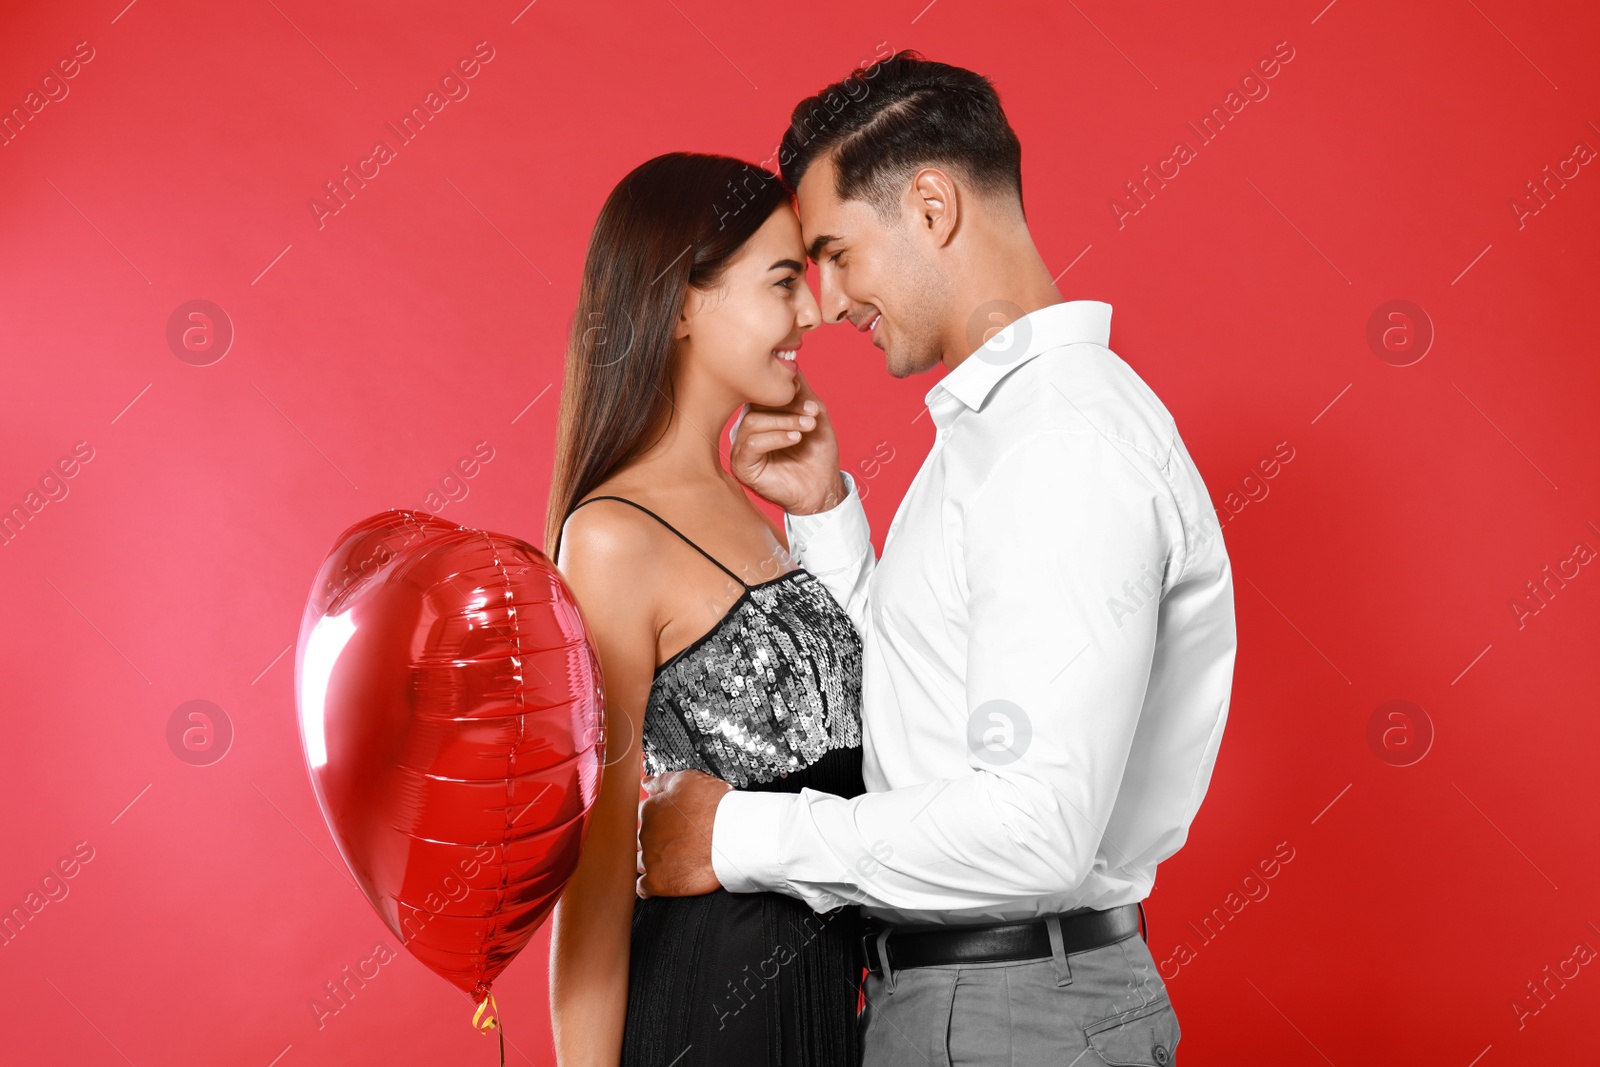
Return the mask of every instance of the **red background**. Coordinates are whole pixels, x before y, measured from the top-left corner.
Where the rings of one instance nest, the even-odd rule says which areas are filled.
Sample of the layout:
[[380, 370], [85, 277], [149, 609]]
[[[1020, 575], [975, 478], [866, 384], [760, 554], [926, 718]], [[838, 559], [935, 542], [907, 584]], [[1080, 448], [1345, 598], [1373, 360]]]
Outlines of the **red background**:
[[[1588, 564], [1520, 623], [1511, 601], [1582, 543], [1600, 550], [1594, 329], [1579, 300], [1595, 291], [1600, 174], [1587, 164], [1521, 225], [1511, 202], [1582, 143], [1600, 147], [1593, 5], [1353, 0], [1189, 5], [901, 3], [752, 6], [716, 0], [455, 4], [109, 1], [3, 6], [0, 106], [9, 111], [85, 39], [95, 56], [0, 152], [0, 340], [4, 356], [0, 508], [19, 506], [81, 441], [93, 456], [0, 552], [6, 679], [0, 909], [17, 906], [80, 840], [94, 856], [0, 952], [0, 1024], [9, 1063], [178, 1064], [493, 1063], [464, 998], [402, 951], [319, 1029], [311, 1000], [391, 937], [346, 879], [309, 787], [294, 720], [291, 648], [310, 580], [336, 534], [370, 512], [422, 503], [483, 440], [494, 453], [437, 513], [540, 544], [563, 346], [590, 224], [612, 183], [644, 158], [680, 148], [768, 159], [794, 102], [882, 51], [906, 47], [992, 75], [1023, 143], [1029, 223], [1064, 295], [1113, 304], [1112, 345], [1166, 400], [1222, 511], [1237, 584], [1240, 649], [1230, 722], [1213, 783], [1185, 849], [1162, 866], [1148, 916], [1184, 1032], [1182, 1063], [1510, 1065], [1571, 1058], [1592, 1048], [1600, 975], [1592, 962], [1535, 1001], [1525, 984], [1600, 941], [1594, 773], [1600, 578]], [[934, 376], [895, 381], [854, 331], [821, 330], [805, 347], [806, 373], [831, 407], [879, 539], [932, 438], [920, 403]], [[308, 204], [482, 40], [495, 51], [469, 87], [321, 228]], [[549, 1063], [544, 930], [497, 984], [512, 1062]], [[222, 307], [236, 334], [224, 359], [195, 367], [168, 348], [167, 319], [194, 298]], [[1437, 335], [1421, 361], [1397, 367], [1367, 344], [1368, 317], [1396, 298], [1421, 306]], [[226, 757], [205, 767], [180, 761], [166, 736], [175, 708], [214, 701], [234, 732]], [[1189, 129], [1283, 41], [1295, 57], [1203, 148]], [[1198, 154], [1120, 228], [1108, 203], [1182, 137]], [[1408, 732], [1369, 742], [1369, 720], [1387, 700], [1414, 701]], [[1255, 902], [1231, 896], [1281, 842], [1294, 852]], [[1426, 718], [1435, 736], [1421, 762], [1396, 767]], [[1242, 486], [1283, 441], [1295, 458]]]

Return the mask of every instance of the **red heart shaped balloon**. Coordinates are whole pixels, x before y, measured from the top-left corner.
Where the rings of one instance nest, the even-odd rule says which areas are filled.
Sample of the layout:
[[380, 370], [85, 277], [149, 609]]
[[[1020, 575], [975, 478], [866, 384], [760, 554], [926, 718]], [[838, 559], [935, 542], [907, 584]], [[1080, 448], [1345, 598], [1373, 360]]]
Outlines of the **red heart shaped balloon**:
[[300, 628], [294, 669], [303, 750], [319, 805], [350, 872], [385, 924], [418, 959], [478, 1002], [547, 916], [576, 864], [603, 768], [603, 693], [598, 662], [576, 602], [557, 570], [537, 548], [514, 538], [466, 528], [421, 512], [390, 510], [356, 524], [342, 534], [318, 573]]

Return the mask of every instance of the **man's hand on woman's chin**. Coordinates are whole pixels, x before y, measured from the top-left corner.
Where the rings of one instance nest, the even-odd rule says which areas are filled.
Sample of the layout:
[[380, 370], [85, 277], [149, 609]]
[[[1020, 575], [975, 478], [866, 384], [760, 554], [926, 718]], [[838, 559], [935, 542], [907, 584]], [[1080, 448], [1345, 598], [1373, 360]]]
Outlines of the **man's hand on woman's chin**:
[[709, 893], [721, 887], [712, 864], [712, 832], [716, 810], [721, 798], [733, 788], [721, 780], [696, 770], [680, 770], [644, 778], [644, 783], [649, 795], [639, 806], [640, 823], [636, 891], [639, 898], [696, 896]]
[[797, 372], [797, 389], [791, 402], [778, 408], [748, 404], [731, 432], [730, 468], [739, 481], [770, 502], [792, 514], [809, 514], [832, 509], [847, 496], [840, 473], [839, 446], [825, 407], [806, 382], [803, 375]]

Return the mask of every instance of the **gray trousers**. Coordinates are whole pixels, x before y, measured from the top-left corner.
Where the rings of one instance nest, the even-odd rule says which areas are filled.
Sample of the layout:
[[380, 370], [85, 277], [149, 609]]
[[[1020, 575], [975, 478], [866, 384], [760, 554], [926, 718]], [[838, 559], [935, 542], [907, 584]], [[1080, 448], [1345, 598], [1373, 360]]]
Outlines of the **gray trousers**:
[[1119, 942], [1082, 952], [1031, 961], [944, 965], [903, 969], [890, 974], [869, 974], [865, 983], [866, 1004], [861, 1017], [864, 1067], [1103, 1067], [1109, 1065], [1172, 1067], [1181, 1031], [1166, 989], [1144, 940], [1136, 934]]

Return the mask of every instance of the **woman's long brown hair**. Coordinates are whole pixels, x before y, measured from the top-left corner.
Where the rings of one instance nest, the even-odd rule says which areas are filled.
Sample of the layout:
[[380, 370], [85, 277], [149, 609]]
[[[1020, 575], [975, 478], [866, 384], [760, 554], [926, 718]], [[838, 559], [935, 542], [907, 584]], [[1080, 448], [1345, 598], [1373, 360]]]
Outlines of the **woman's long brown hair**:
[[714, 154], [675, 152], [654, 157], [629, 172], [609, 194], [596, 221], [588, 247], [577, 306], [571, 323], [559, 411], [554, 465], [545, 526], [546, 553], [552, 561], [559, 558], [561, 528], [576, 503], [665, 433], [672, 397], [673, 329], [689, 287], [711, 290], [744, 243], [791, 196], [775, 174], [738, 159]]

